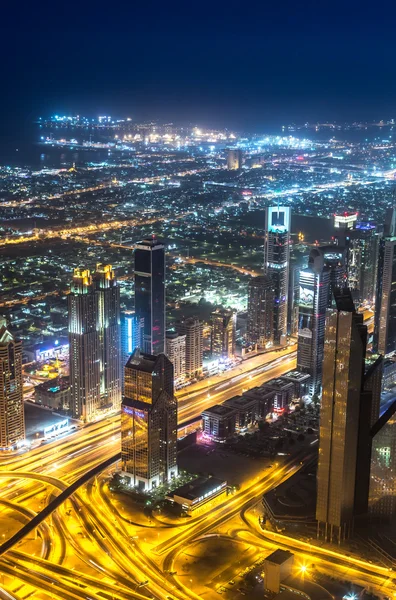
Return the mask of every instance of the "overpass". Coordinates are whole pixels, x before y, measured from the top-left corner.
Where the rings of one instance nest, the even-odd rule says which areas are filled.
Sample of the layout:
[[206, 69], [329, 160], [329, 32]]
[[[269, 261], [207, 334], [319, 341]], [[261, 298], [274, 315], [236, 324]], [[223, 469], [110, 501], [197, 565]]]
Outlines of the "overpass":
[[[54, 511], [84, 484], [92, 478], [121, 458], [121, 451], [114, 456], [101, 463], [83, 475], [69, 486], [62, 490], [60, 494], [54, 499], [41, 511], [35, 516], [15, 534], [0, 546], [0, 556], [4, 554], [38, 526]], [[48, 478], [55, 481], [49, 482], [53, 485], [57, 482], [56, 488], [63, 487], [61, 482], [52, 478]], [[13, 473], [14, 476], [21, 477], [21, 474]], [[31, 478], [37, 478], [33, 474], [29, 474]]]

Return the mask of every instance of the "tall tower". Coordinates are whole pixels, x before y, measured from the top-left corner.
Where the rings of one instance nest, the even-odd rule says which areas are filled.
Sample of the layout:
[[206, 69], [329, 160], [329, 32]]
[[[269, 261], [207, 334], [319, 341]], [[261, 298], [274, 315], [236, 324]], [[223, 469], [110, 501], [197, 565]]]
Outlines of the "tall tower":
[[211, 353], [213, 356], [222, 360], [227, 360], [233, 358], [235, 351], [236, 319], [236, 315], [231, 310], [221, 309], [217, 309], [211, 313]]
[[163, 354], [155, 355], [141, 354], [138, 348], [130, 358], [125, 368], [125, 394], [122, 401], [121, 422], [121, 450], [122, 474], [132, 485], [142, 491], [154, 489], [163, 483], [177, 476], [177, 404], [174, 394], [173, 382], [174, 378], [172, 362]]
[[248, 341], [263, 348], [268, 343], [273, 341], [273, 323], [274, 297], [272, 280], [268, 275], [251, 278], [248, 285], [248, 312], [247, 333]]
[[[317, 478], [317, 497], [316, 516], [318, 523], [318, 533], [322, 528], [325, 538], [332, 540], [334, 536], [339, 542], [350, 533], [355, 513], [355, 499], [356, 482], [359, 472], [359, 427], [361, 416], [361, 404], [365, 397], [362, 393], [364, 382], [364, 363], [367, 335], [367, 329], [363, 324], [363, 316], [356, 314], [350, 291], [335, 290], [336, 309], [327, 309], [323, 371], [322, 404], [321, 408], [319, 458]], [[369, 423], [369, 414], [365, 422]]]
[[154, 238], [144, 240], [137, 245], [135, 251], [135, 271], [134, 275], [135, 289], [135, 311], [138, 320], [144, 319], [144, 324], [142, 350], [149, 354], [165, 353], [165, 246]]
[[91, 274], [89, 270], [75, 269], [68, 298], [68, 321], [70, 364], [71, 408], [73, 418], [81, 418], [85, 421], [91, 421], [96, 417], [100, 404], [100, 384], [101, 380], [100, 365], [101, 358], [98, 326], [98, 297], [96, 293]]
[[119, 410], [121, 406], [121, 357], [120, 334], [120, 292], [111, 265], [97, 264], [93, 279], [97, 297], [98, 318], [97, 323], [99, 336], [100, 358], [100, 383], [101, 409]]
[[299, 300], [297, 369], [311, 376], [309, 383], [309, 391], [311, 395], [319, 393], [321, 387], [323, 362], [325, 331], [325, 322], [330, 282], [330, 270], [324, 265], [324, 252], [314, 247], [310, 254], [308, 268], [300, 271], [299, 281], [300, 283]]
[[378, 256], [379, 240], [379, 235], [376, 225], [372, 223], [362, 222], [358, 222], [353, 230], [348, 233], [348, 286], [351, 290], [356, 300], [360, 303], [369, 303], [370, 305], [374, 304], [376, 285]]
[[193, 377], [202, 373], [203, 363], [203, 326], [202, 322], [195, 318], [191, 317], [176, 324], [176, 331], [181, 335], [186, 335], [186, 349], [185, 368], [186, 376]]
[[266, 211], [266, 224], [264, 250], [264, 269], [266, 274], [272, 279], [274, 292], [273, 325], [273, 338], [275, 344], [287, 345], [287, 314], [289, 275], [290, 252], [290, 243], [291, 211], [289, 207], [277, 207], [268, 207]]
[[396, 350], [396, 236], [384, 237], [380, 244], [377, 288], [375, 314], [374, 349], [380, 353], [385, 355]]
[[7, 327], [5, 320], [0, 317], [0, 450], [9, 449], [13, 448], [23, 441], [25, 437], [25, 429], [23, 396], [22, 365], [22, 342], [14, 338]]

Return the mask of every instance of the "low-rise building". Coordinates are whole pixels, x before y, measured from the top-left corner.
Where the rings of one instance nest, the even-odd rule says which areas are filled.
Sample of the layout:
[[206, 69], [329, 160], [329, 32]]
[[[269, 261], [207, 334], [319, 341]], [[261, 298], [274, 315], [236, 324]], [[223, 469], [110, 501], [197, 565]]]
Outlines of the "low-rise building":
[[229, 438], [235, 433], [236, 425], [236, 417], [237, 413], [236, 409], [230, 406], [222, 405], [215, 405], [205, 410], [202, 414], [203, 428], [203, 433], [216, 441], [223, 441]]
[[294, 387], [294, 398], [297, 399], [301, 398], [309, 392], [308, 388], [310, 377], [310, 375], [297, 370], [293, 370], [286, 373], [279, 378], [288, 382], [292, 382]]
[[254, 423], [257, 417], [257, 413], [258, 403], [256, 398], [250, 397], [244, 395], [242, 396], [236, 396], [224, 402], [224, 405], [228, 406], [236, 410], [236, 428], [240, 430], [245, 429]]
[[258, 386], [247, 391], [243, 395], [244, 397], [249, 398], [254, 398], [257, 404], [256, 409], [256, 416], [257, 420], [262, 420], [266, 418], [269, 414], [273, 412], [274, 405], [275, 391], [266, 389], [262, 386]]
[[69, 377], [57, 377], [42, 383], [35, 387], [35, 402], [56, 410], [69, 410], [70, 404], [70, 388]]
[[280, 584], [291, 574], [294, 560], [294, 555], [290, 551], [277, 549], [264, 560], [264, 582], [265, 590], [275, 593], [280, 593]]
[[293, 382], [284, 380], [280, 376], [279, 378], [275, 378], [263, 384], [261, 387], [269, 391], [275, 392], [274, 399], [274, 411], [280, 411], [288, 407], [293, 399], [294, 395], [294, 386]]
[[226, 496], [227, 492], [227, 482], [220, 479], [214, 478], [198, 477], [198, 478], [178, 488], [166, 496], [166, 498], [180, 505], [182, 509], [190, 514], [206, 506], [208, 510], [215, 499], [218, 503], [218, 501]]

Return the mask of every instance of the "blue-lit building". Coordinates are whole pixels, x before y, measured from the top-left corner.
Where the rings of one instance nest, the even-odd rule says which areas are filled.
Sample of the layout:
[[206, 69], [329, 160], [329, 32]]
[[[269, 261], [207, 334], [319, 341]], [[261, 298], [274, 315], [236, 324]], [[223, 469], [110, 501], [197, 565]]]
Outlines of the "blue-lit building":
[[138, 320], [135, 311], [131, 310], [126, 310], [121, 312], [121, 370], [122, 374], [121, 378], [122, 382], [122, 391], [124, 391], [124, 368], [129, 358], [133, 353], [135, 349], [141, 347], [142, 341], [143, 327], [144, 323], [143, 319]]
[[135, 251], [135, 271], [134, 275], [135, 291], [135, 310], [137, 319], [144, 322], [142, 341], [142, 352], [155, 355], [165, 352], [165, 337], [166, 333], [165, 324], [165, 246], [155, 238], [144, 240], [137, 245]]

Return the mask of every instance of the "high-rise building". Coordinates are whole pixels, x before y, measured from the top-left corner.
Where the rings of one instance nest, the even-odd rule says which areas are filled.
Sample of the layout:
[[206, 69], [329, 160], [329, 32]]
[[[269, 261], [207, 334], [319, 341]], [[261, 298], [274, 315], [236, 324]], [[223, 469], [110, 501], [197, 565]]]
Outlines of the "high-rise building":
[[339, 229], [349, 230], [353, 229], [355, 225], [357, 220], [358, 214], [357, 212], [349, 212], [345, 211], [345, 212], [338, 214], [334, 214], [334, 228]]
[[97, 325], [98, 321], [98, 296], [95, 291], [91, 274], [89, 270], [75, 269], [68, 298], [68, 318], [70, 365], [71, 408], [72, 416], [87, 421], [93, 420], [96, 416], [100, 406], [100, 382], [101, 384], [99, 334]]
[[[364, 383], [364, 364], [367, 336], [367, 328], [363, 324], [363, 316], [356, 314], [350, 290], [335, 290], [336, 308], [327, 310], [326, 321], [320, 430], [319, 459], [317, 479], [317, 499], [316, 516], [318, 523], [318, 534], [321, 530], [327, 540], [335, 538], [339, 542], [350, 534], [355, 514], [355, 498], [356, 483], [360, 470], [358, 450], [359, 444], [359, 427], [361, 415], [361, 404], [366, 401], [367, 393], [362, 394]], [[362, 468], [366, 472], [365, 463]], [[366, 420], [368, 425], [369, 414]]]
[[89, 270], [75, 269], [68, 298], [69, 361], [70, 365], [70, 407], [72, 416], [88, 422], [111, 411], [119, 410], [121, 402], [121, 360], [119, 290], [111, 266], [98, 264], [93, 276]]
[[243, 161], [243, 157], [242, 150], [240, 149], [228, 149], [227, 152], [227, 169], [230, 170], [240, 170], [242, 167]]
[[236, 315], [231, 310], [223, 309], [217, 309], [211, 313], [211, 352], [212, 356], [222, 360], [232, 359], [235, 353]]
[[143, 329], [143, 318], [139, 322], [136, 316], [135, 311], [131, 310], [125, 310], [121, 312], [121, 371], [122, 393], [124, 389], [124, 382], [125, 366], [135, 349], [141, 346], [141, 342]]
[[378, 255], [379, 239], [379, 235], [376, 225], [372, 223], [357, 222], [355, 228], [348, 232], [347, 241], [348, 256], [347, 265], [347, 274], [348, 286], [351, 290], [355, 300], [362, 304], [363, 303], [373, 304], [375, 299]]
[[266, 225], [264, 249], [264, 267], [265, 273], [272, 279], [274, 292], [273, 327], [273, 339], [275, 344], [287, 345], [287, 317], [289, 274], [291, 211], [289, 207], [277, 207], [268, 207], [266, 211]]
[[274, 301], [273, 286], [271, 278], [266, 275], [255, 277], [250, 279], [248, 286], [248, 311], [247, 336], [249, 343], [256, 344], [262, 348], [273, 341], [273, 319]]
[[99, 337], [100, 363], [100, 393], [101, 399], [100, 406], [102, 411], [108, 409], [119, 410], [121, 406], [121, 357], [120, 322], [120, 290], [113, 271], [111, 265], [97, 264], [93, 279], [97, 300], [98, 317], [97, 322]]
[[375, 351], [385, 355], [396, 350], [396, 236], [388, 236], [380, 241], [378, 265], [378, 273], [375, 312], [375, 323], [373, 347]]
[[330, 276], [330, 284], [328, 290], [328, 308], [335, 307], [334, 296], [334, 290], [337, 288], [344, 288], [347, 283], [347, 252], [346, 248], [335, 245], [329, 246], [321, 246], [320, 249], [323, 254], [325, 268], [329, 270]]
[[22, 342], [15, 339], [9, 330], [5, 320], [0, 317], [0, 450], [5, 450], [13, 448], [22, 443], [25, 438], [25, 429], [23, 395], [22, 366]]
[[324, 348], [325, 328], [326, 308], [327, 310], [330, 281], [330, 269], [324, 265], [324, 252], [319, 248], [313, 248], [310, 254], [308, 268], [300, 271], [299, 282], [300, 286], [299, 295], [298, 334], [297, 369], [310, 375], [309, 388], [310, 395], [318, 394], [321, 389]]
[[289, 279], [287, 321], [288, 319], [288, 334], [293, 335], [297, 334], [298, 330], [299, 295], [299, 282], [300, 272], [304, 269], [308, 267], [308, 259], [309, 257], [308, 253], [303, 253], [295, 250], [291, 253], [290, 258]]
[[195, 318], [189, 318], [176, 324], [176, 331], [181, 335], [186, 335], [186, 348], [185, 367], [186, 377], [194, 377], [202, 373], [203, 363], [203, 326], [202, 322]]
[[137, 245], [135, 251], [135, 271], [134, 275], [135, 289], [135, 310], [138, 320], [144, 319], [144, 326], [142, 344], [142, 351], [149, 354], [159, 354], [165, 352], [165, 269], [165, 246], [154, 238], [144, 240]]
[[163, 354], [157, 355], [142, 354], [137, 348], [125, 366], [125, 392], [122, 403], [121, 420], [121, 452], [122, 474], [132, 486], [142, 491], [151, 490], [163, 483], [177, 476], [177, 404], [174, 395], [174, 379], [172, 362]]
[[185, 377], [186, 367], [186, 335], [179, 335], [177, 332], [169, 331], [166, 334], [166, 354], [173, 366], [175, 382], [180, 382]]

